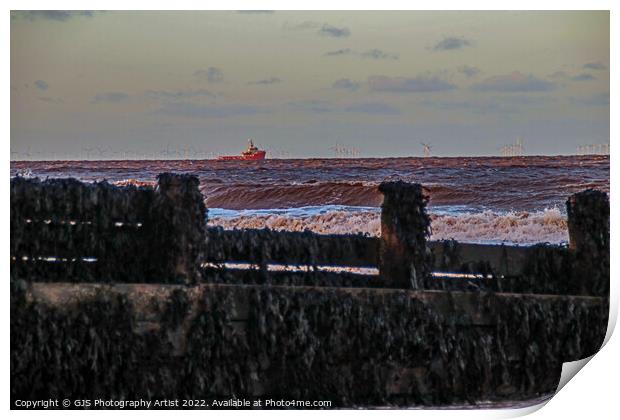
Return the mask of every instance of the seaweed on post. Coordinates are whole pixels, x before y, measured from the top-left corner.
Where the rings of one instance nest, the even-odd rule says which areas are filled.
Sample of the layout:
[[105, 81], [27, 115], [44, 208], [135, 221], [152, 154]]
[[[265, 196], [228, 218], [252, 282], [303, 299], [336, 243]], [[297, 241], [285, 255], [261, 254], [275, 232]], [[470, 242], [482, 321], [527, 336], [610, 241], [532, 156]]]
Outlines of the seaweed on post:
[[379, 267], [381, 277], [386, 287], [406, 289], [423, 289], [431, 273], [432, 263], [431, 254], [426, 245], [426, 241], [430, 234], [430, 219], [426, 212], [426, 206], [428, 198], [424, 193], [421, 184], [411, 184], [401, 181], [381, 183], [378, 189], [384, 196], [381, 213], [381, 229]]

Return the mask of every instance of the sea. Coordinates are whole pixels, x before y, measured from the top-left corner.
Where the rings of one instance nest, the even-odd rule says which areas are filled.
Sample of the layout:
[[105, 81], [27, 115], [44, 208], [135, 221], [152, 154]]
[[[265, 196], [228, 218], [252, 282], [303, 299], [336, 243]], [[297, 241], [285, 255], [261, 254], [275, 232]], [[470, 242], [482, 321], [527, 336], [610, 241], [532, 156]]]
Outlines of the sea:
[[227, 228], [265, 228], [292, 231], [310, 230], [319, 233], [380, 235], [380, 209], [382, 197], [377, 188], [382, 181], [400, 180], [423, 184], [430, 198], [427, 209], [431, 219], [431, 240], [454, 239], [463, 242], [496, 244], [529, 245], [536, 243], [566, 244], [568, 240], [565, 200], [572, 194], [590, 188], [610, 193], [610, 156], [585, 155], [579, 156], [469, 157], [306, 159], [269, 159], [262, 161], [166, 160], [122, 160], [12, 161], [10, 165], [11, 176], [47, 178], [76, 178], [83, 181], [106, 181], [119, 185], [155, 185], [157, 174], [164, 172], [190, 173], [198, 176], [207, 209], [208, 224]]

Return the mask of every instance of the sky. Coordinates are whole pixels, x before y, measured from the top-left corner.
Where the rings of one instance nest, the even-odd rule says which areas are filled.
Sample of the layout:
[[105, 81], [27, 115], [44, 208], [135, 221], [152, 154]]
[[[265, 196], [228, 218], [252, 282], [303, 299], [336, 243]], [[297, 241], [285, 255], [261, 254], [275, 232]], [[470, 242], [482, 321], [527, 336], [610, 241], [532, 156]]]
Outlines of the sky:
[[361, 157], [420, 156], [424, 152], [421, 143], [429, 143], [436, 156], [500, 155], [502, 147], [522, 137], [526, 154], [576, 154], [579, 145], [609, 143], [610, 33], [608, 12], [514, 11], [481, 12], [375, 11], [254, 11], [134, 11], [12, 11], [11, 16], [11, 159], [32, 159], [212, 157], [222, 153], [239, 154], [249, 137], [275, 157], [331, 157], [337, 145], [357, 151]]

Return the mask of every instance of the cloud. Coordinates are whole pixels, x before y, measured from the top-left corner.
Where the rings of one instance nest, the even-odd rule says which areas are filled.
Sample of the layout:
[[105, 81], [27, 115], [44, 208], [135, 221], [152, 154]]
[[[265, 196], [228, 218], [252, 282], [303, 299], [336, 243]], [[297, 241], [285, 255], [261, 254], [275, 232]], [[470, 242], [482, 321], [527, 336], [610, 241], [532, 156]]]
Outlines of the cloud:
[[421, 76], [412, 78], [381, 76], [371, 76], [368, 80], [369, 86], [371, 91], [401, 93], [415, 93], [430, 92], [445, 91], [455, 89], [455, 85], [442, 80], [436, 77], [425, 77]]
[[318, 22], [312, 21], [306, 21], [296, 24], [291, 24], [287, 22], [283, 25], [284, 30], [294, 31], [298, 31], [311, 29], [315, 29], [321, 26], [322, 25]]
[[40, 19], [58, 21], [63, 22], [68, 20], [74, 17], [93, 17], [95, 13], [94, 11], [78, 11], [56, 10], [36, 10], [34, 11], [20, 11], [12, 12], [12, 16], [14, 12], [14, 14], [28, 20], [33, 20]]
[[484, 92], [486, 91], [505, 92], [543, 92], [555, 90], [557, 86], [555, 83], [545, 80], [537, 78], [532, 75], [525, 75], [517, 71], [509, 75], [501, 75], [489, 78], [472, 86], [472, 90]]
[[444, 51], [457, 50], [461, 49], [465, 47], [472, 46], [472, 42], [463, 37], [455, 37], [451, 36], [449, 37], [445, 37], [436, 44], [433, 48], [433, 50], [438, 51]]
[[276, 12], [272, 10], [238, 10], [240, 11], [236, 11], [236, 13], [241, 14], [272, 14]]
[[552, 103], [557, 103], [557, 99], [546, 95], [516, 94], [501, 94], [490, 96], [477, 96], [469, 99], [461, 100], [423, 100], [419, 104], [426, 107], [444, 110], [453, 110], [478, 115], [489, 115], [493, 114], [498, 116], [514, 114], [519, 114], [526, 110], [544, 107]]
[[323, 114], [333, 112], [339, 112], [356, 113], [380, 115], [395, 115], [400, 114], [400, 111], [396, 108], [381, 102], [373, 102], [354, 104], [345, 107], [339, 106], [334, 106], [331, 101], [321, 100], [305, 100], [301, 101], [289, 102], [287, 105], [297, 110], [305, 112], [309, 112], [317, 114]]
[[146, 92], [146, 96], [156, 99], [184, 99], [204, 96], [209, 97], [215, 97], [216, 95], [208, 90], [202, 89], [191, 89], [187, 90], [167, 91], [156, 91], [150, 90]]
[[338, 27], [327, 24], [324, 24], [318, 32], [318, 34], [323, 36], [338, 37], [338, 38], [343, 37], [348, 37], [350, 34], [350, 30], [345, 27]]
[[584, 70], [585, 69], [598, 70], [605, 70], [608, 68], [601, 62], [591, 62], [583, 65]]
[[206, 70], [202, 69], [199, 69], [194, 72], [194, 76], [201, 79], [206, 79], [210, 83], [219, 83], [224, 80], [224, 76], [222, 70], [216, 67], [210, 67]]
[[249, 82], [247, 83], [250, 85], [270, 85], [277, 84], [282, 82], [282, 80], [276, 77], [270, 77], [272, 78], [255, 81]]
[[352, 55], [357, 53], [353, 52], [350, 48], [344, 48], [346, 49], [341, 49], [333, 51], [326, 52], [324, 55], [327, 56], [335, 56]]
[[513, 104], [508, 103], [494, 99], [482, 101], [469, 100], [457, 101], [434, 101], [426, 100], [421, 102], [420, 105], [428, 108], [437, 109], [444, 111], [456, 111], [463, 112], [475, 115], [501, 115], [514, 114], [518, 112], [519, 108]]
[[572, 97], [570, 101], [578, 105], [593, 106], [610, 106], [610, 96], [609, 92], [603, 92], [605, 93], [600, 93], [589, 96], [581, 97]]
[[481, 70], [475, 66], [463, 65], [458, 68], [458, 72], [464, 74], [466, 77], [471, 78], [481, 73]]
[[379, 49], [372, 49], [362, 52], [358, 52], [353, 50], [349, 48], [344, 48], [346, 49], [342, 49], [331, 51], [326, 52], [323, 56], [356, 56], [367, 59], [384, 60], [399, 60], [399, 54], [387, 52]]
[[356, 113], [360, 113], [378, 115], [396, 115], [400, 113], [398, 109], [384, 103], [378, 103], [374, 102], [372, 103], [364, 103], [350, 106], [344, 109], [347, 112]]
[[91, 103], [95, 103], [110, 102], [114, 103], [121, 102], [129, 98], [128, 94], [121, 92], [108, 92], [104, 93], [100, 93], [96, 94], [91, 101]]
[[574, 81], [585, 81], [596, 80], [596, 77], [589, 73], [585, 73], [577, 74], [571, 77], [567, 72], [563, 71], [557, 71], [547, 76], [551, 79], [559, 81], [565, 81], [569, 80]]
[[552, 79], [556, 79], [560, 80], [568, 78], [568, 74], [564, 71], [557, 71], [547, 76]]
[[47, 97], [38, 97], [38, 100], [45, 102], [56, 104], [59, 104], [64, 102], [61, 98]]
[[390, 53], [383, 51], [379, 49], [372, 49], [367, 51], [360, 54], [362, 58], [367, 58], [379, 60], [384, 59], [391, 60], [395, 60], [399, 59], [399, 55], [398, 54]]
[[559, 99], [546, 95], [531, 95], [527, 93], [523, 94], [511, 95], [501, 94], [497, 96], [490, 98], [498, 102], [510, 104], [520, 106], [530, 106], [543, 105], [553, 103], [557, 103]]
[[38, 80], [34, 82], [35, 87], [40, 90], [42, 91], [46, 91], [48, 89], [49, 85], [45, 81], [41, 80]]
[[346, 78], [341, 79], [337, 80], [332, 84], [332, 88], [337, 89], [339, 89], [351, 91], [355, 91], [359, 89], [360, 87], [360, 83], [358, 83]]
[[305, 100], [303, 101], [299, 101], [289, 102], [288, 105], [296, 109], [304, 111], [309, 111], [320, 114], [325, 113], [332, 112], [333, 108], [331, 102], [324, 100]]
[[197, 104], [185, 102], [169, 102], [163, 104], [161, 108], [155, 112], [156, 114], [189, 118], [222, 118], [240, 116], [250, 116], [266, 112], [265, 110], [254, 106], [246, 105], [213, 105]]
[[596, 77], [588, 73], [581, 73], [581, 74], [571, 77], [571, 80], [576, 81], [585, 81], [596, 80]]
[[318, 28], [320, 29], [316, 32], [320, 35], [324, 36], [340, 38], [344, 37], [348, 37], [351, 33], [349, 29], [345, 27], [339, 27], [331, 25], [327, 23], [322, 24], [318, 22], [314, 21], [305, 21], [300, 23], [295, 24], [291, 24], [287, 22], [284, 22], [283, 29], [290, 31], [298, 31], [314, 29]]

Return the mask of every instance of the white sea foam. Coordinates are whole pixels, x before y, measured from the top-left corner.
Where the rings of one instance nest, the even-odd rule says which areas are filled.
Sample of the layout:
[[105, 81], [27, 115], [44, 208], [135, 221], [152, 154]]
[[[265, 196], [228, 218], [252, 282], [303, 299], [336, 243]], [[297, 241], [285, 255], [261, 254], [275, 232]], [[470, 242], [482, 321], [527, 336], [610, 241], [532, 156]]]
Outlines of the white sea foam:
[[488, 210], [477, 213], [466, 213], [455, 215], [431, 215], [432, 239], [440, 240], [445, 239], [453, 239], [464, 242], [530, 244], [544, 242], [557, 244], [568, 242], [568, 233], [566, 216], [556, 208], [532, 212], [511, 212], [499, 213]]
[[311, 230], [316, 233], [325, 234], [338, 234], [361, 233], [377, 236], [380, 231], [379, 208], [363, 208], [354, 211], [351, 207], [341, 206], [329, 206], [329, 210], [318, 206], [290, 209], [251, 210], [239, 211], [216, 209], [209, 209], [209, 224], [223, 227], [227, 229], [241, 229], [250, 228], [254, 229], [267, 228], [274, 230], [297, 231]]
[[[462, 242], [528, 244], [546, 242], [558, 244], [568, 241], [566, 216], [557, 208], [531, 212], [520, 211], [500, 213], [488, 210], [475, 211], [471, 208], [461, 206], [430, 209], [432, 240], [454, 239]], [[350, 206], [317, 206], [292, 209], [260, 210], [249, 210], [239, 211], [216, 209], [209, 209], [209, 224], [223, 227], [227, 229], [260, 228], [267, 228], [275, 230], [298, 231], [308, 230], [322, 234], [341, 234], [360, 233], [375, 236], [380, 236], [380, 209], [371, 207], [357, 208]]]
[[145, 181], [129, 178], [131, 179], [125, 179], [118, 181], [113, 181], [112, 184], [116, 186], [130, 186], [145, 187], [143, 186], [150, 187], [154, 187], [158, 184], [157, 183], [156, 181]]

